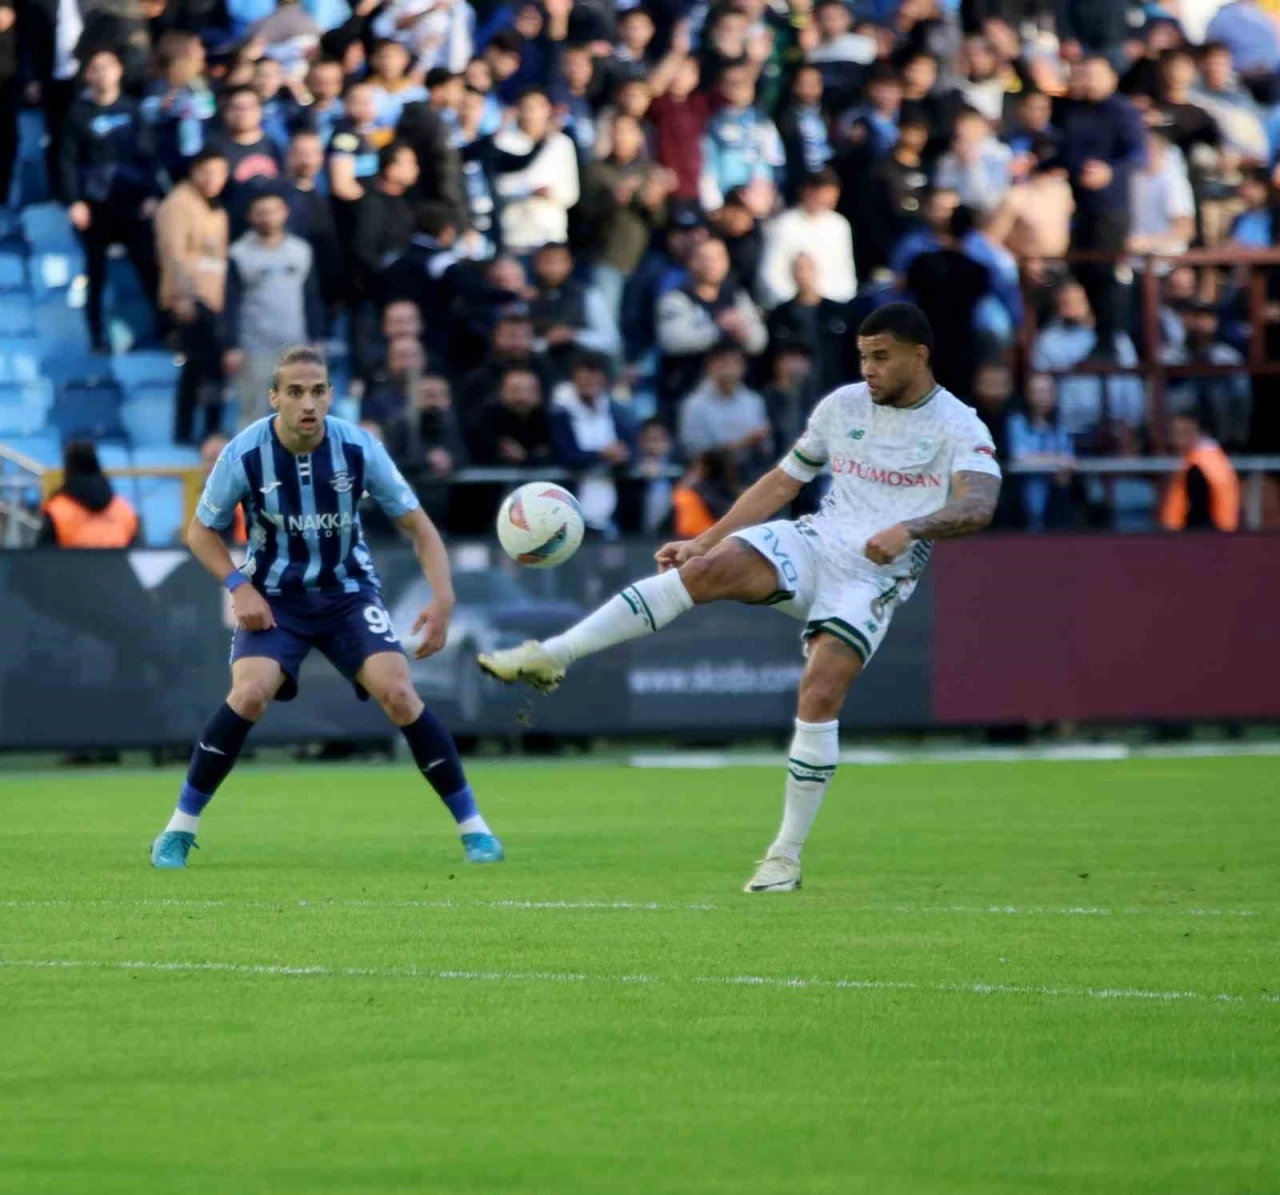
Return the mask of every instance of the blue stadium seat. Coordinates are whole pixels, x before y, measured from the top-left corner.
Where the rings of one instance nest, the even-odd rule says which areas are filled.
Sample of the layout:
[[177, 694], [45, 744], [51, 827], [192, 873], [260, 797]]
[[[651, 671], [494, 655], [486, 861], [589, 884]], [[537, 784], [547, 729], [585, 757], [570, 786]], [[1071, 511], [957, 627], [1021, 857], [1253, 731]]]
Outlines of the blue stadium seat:
[[161, 351], [140, 351], [113, 357], [111, 361], [111, 371], [130, 397], [145, 389], [165, 389], [171, 397], [177, 381], [179, 371], [172, 355]]
[[40, 364], [41, 372], [57, 386], [73, 380], [86, 379], [97, 381], [115, 381], [110, 376], [108, 363], [104, 358], [95, 356], [76, 343], [47, 340], [41, 342], [42, 353]]
[[64, 382], [60, 388], [52, 412], [51, 422], [60, 432], [65, 440], [86, 437], [98, 440], [110, 439], [122, 441], [126, 439], [126, 431], [121, 419], [122, 391], [115, 379], [82, 378]]
[[[123, 444], [101, 443], [97, 445], [97, 458], [103, 470], [126, 469], [133, 467], [136, 463], [127, 447]], [[117, 494], [129, 501], [136, 509], [138, 505], [138, 479], [131, 477], [112, 477], [112, 484]]]
[[16, 452], [31, 458], [47, 468], [59, 468], [62, 462], [62, 451], [60, 439], [55, 431], [47, 430], [24, 436], [0, 436], [0, 443]]
[[21, 217], [25, 238], [34, 250], [45, 252], [78, 248], [78, 240], [64, 209], [59, 203], [44, 203], [25, 207]]
[[1114, 527], [1116, 531], [1134, 532], [1155, 530], [1156, 525], [1156, 511], [1159, 499], [1158, 485], [1146, 477], [1122, 476], [1114, 479], [1111, 495], [1113, 504]]
[[172, 468], [191, 468], [200, 466], [200, 454], [197, 448], [183, 445], [152, 445], [135, 446], [132, 452], [134, 464], [139, 467]]
[[38, 353], [39, 342], [19, 339], [0, 339], [0, 382], [7, 383], [30, 384], [44, 380], [41, 371]]
[[139, 478], [138, 483], [138, 512], [142, 521], [144, 541], [150, 547], [169, 547], [181, 542], [185, 510], [183, 484], [181, 479], [157, 479]]
[[53, 251], [35, 252], [31, 259], [31, 278], [33, 291], [40, 296], [65, 292], [75, 278], [84, 273], [85, 266], [82, 252], [76, 247], [67, 247]]
[[51, 403], [51, 387], [46, 383], [23, 383], [0, 382], [0, 438], [9, 435], [26, 435], [35, 433], [44, 428]]
[[37, 332], [34, 307], [25, 295], [13, 293], [0, 294], [0, 336], [35, 336]]
[[0, 254], [0, 292], [21, 291], [27, 291], [27, 280], [25, 259], [17, 253], [5, 252]]
[[171, 446], [175, 413], [172, 395], [162, 395], [153, 393], [128, 400], [121, 409], [121, 418], [129, 440], [136, 450], [141, 448]]

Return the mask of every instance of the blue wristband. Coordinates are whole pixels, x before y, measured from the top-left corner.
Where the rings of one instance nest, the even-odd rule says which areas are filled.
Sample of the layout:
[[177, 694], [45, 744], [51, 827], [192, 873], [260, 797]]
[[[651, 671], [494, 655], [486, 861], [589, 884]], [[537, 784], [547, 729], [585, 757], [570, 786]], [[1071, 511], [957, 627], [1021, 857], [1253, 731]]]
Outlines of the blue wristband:
[[239, 569], [235, 569], [226, 577], [223, 583], [226, 588], [229, 592], [233, 592], [242, 585], [249, 583], [249, 578], [244, 575]]

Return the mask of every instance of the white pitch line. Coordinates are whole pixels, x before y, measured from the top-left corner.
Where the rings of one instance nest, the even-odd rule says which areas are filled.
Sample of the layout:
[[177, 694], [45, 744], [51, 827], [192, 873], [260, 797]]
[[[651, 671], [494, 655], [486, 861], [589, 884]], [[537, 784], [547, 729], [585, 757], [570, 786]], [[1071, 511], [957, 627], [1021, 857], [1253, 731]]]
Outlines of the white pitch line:
[[[659, 902], [541, 901], [512, 899], [456, 901], [447, 900], [303, 899], [287, 901], [163, 898], [142, 899], [78, 898], [54, 898], [29, 900], [0, 900], [0, 908], [16, 909], [65, 908], [216, 908], [325, 910], [347, 908], [448, 910], [491, 909], [512, 909], [526, 911], [600, 911], [651, 912], [718, 911], [728, 908], [707, 903], [667, 904]], [[1266, 916], [1254, 910], [1207, 908], [1172, 909], [1129, 907], [976, 905], [865, 905], [831, 906], [814, 911], [914, 916], [1075, 917], [1098, 918], [1137, 917], [1254, 918]]]
[[285, 909], [290, 908], [323, 910], [333, 908], [424, 909], [456, 910], [483, 909], [625, 911], [710, 911], [719, 907], [711, 904], [666, 904], [655, 902], [538, 901], [509, 899], [501, 900], [474, 900], [465, 902], [417, 900], [326, 899], [287, 901], [240, 901], [217, 899], [156, 898], [135, 900], [59, 898], [36, 900], [0, 900], [0, 908], [27, 909], [60, 907], [203, 908]]
[[260, 977], [411, 979], [430, 981], [530, 984], [645, 984], [669, 986], [706, 985], [801, 990], [917, 992], [931, 994], [1087, 999], [1111, 1001], [1247, 1003], [1280, 1003], [1280, 996], [1267, 993], [1255, 997], [1187, 991], [1128, 988], [1078, 988], [1000, 983], [927, 983], [903, 980], [874, 980], [757, 976], [753, 975], [723, 976], [666, 977], [644, 974], [609, 975], [574, 972], [432, 969], [415, 967], [373, 968], [222, 962], [165, 962], [130, 960], [0, 959], [0, 969], [52, 970], [148, 971], [162, 973], [226, 973]]

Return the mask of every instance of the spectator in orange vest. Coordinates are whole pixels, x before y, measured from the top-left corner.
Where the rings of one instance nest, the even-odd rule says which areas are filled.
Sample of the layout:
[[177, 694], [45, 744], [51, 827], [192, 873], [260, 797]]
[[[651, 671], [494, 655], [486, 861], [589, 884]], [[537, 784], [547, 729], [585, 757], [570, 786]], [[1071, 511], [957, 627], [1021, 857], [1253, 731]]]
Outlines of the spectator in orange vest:
[[1238, 530], [1240, 515], [1240, 487], [1237, 475], [1228, 457], [1217, 442], [1203, 433], [1198, 415], [1189, 412], [1175, 415], [1171, 424], [1171, 440], [1174, 450], [1181, 458], [1181, 466], [1171, 480], [1163, 501], [1160, 514], [1161, 525], [1167, 530], [1212, 529], [1229, 532]]
[[139, 528], [138, 516], [130, 503], [116, 494], [100, 466], [94, 445], [88, 441], [72, 441], [64, 449], [63, 483], [44, 506], [44, 520], [36, 545], [69, 548], [126, 548], [135, 541]]
[[695, 455], [686, 473], [672, 493], [674, 512], [674, 532], [678, 539], [691, 539], [703, 533], [728, 512], [740, 493], [733, 457], [727, 450], [708, 450]]

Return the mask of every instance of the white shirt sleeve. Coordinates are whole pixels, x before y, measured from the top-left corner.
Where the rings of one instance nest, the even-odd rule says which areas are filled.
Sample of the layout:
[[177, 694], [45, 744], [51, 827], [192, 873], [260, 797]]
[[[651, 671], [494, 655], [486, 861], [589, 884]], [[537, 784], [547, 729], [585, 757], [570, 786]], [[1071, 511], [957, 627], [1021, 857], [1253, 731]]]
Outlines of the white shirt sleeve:
[[834, 407], [833, 401], [834, 395], [827, 395], [812, 411], [805, 429], [794, 447], [782, 460], [779, 467], [795, 480], [808, 483], [821, 474], [826, 467], [829, 456], [829, 429]]
[[982, 473], [998, 477], [1002, 475], [997, 459], [994, 442], [987, 428], [975, 414], [970, 413], [957, 422], [953, 435], [952, 473], [967, 472]]

